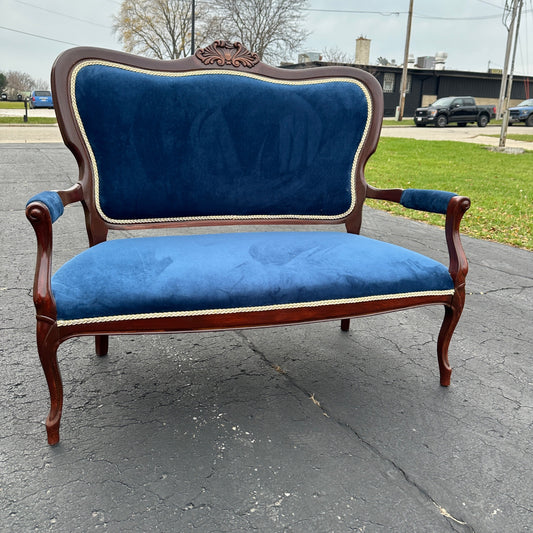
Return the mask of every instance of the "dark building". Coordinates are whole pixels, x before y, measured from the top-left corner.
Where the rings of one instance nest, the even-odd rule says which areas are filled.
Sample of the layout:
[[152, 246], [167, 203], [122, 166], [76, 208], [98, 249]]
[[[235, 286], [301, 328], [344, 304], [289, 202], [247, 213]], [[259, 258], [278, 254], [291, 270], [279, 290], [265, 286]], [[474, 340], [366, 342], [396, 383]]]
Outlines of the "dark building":
[[[498, 104], [502, 75], [497, 73], [487, 73], [447, 70], [411, 68], [408, 71], [407, 89], [404, 112], [404, 116], [413, 116], [416, 108], [426, 106], [439, 98], [449, 96], [474, 96], [478, 104]], [[386, 117], [394, 117], [396, 108], [399, 104], [402, 68], [396, 66], [350, 65], [371, 72], [378, 80], [383, 88], [384, 100], [384, 112]], [[511, 97], [512, 105], [531, 97], [529, 90], [529, 77], [514, 75]], [[290, 65], [283, 65], [283, 68], [297, 69], [329, 65], [334, 63], [321, 62], [317, 61]]]

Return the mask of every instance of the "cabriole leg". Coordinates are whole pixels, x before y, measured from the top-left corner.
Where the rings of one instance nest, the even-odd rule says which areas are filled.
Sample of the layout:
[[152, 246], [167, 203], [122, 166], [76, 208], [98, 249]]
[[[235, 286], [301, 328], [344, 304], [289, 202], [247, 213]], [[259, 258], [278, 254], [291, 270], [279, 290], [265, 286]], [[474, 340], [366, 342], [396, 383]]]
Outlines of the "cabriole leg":
[[49, 324], [38, 321], [37, 328], [37, 342], [39, 355], [41, 363], [48, 385], [50, 396], [50, 410], [46, 422], [46, 426], [48, 441], [49, 445], [56, 445], [59, 441], [59, 430], [63, 401], [63, 390], [61, 377], [57, 360], [57, 354], [58, 342], [50, 339], [50, 334], [51, 329]]
[[462, 312], [462, 306], [458, 307], [450, 307], [446, 306], [444, 319], [440, 331], [438, 339], [437, 348], [438, 359], [440, 375], [440, 384], [443, 386], [449, 386], [451, 377], [452, 369], [449, 364], [448, 355], [448, 350], [451, 339]]

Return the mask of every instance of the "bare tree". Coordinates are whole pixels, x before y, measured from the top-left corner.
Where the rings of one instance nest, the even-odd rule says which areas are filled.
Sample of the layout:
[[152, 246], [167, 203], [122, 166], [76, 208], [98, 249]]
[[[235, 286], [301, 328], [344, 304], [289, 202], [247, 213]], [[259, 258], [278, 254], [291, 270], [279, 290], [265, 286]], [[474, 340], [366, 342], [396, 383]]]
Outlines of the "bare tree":
[[[114, 17], [114, 30], [122, 44], [125, 51], [153, 57], [160, 59], [175, 59], [189, 55], [191, 46], [192, 12], [192, 0], [122, 0], [119, 14]], [[207, 31], [207, 5], [197, 5], [195, 11], [195, 41], [201, 44]]]
[[36, 90], [50, 90], [50, 84], [47, 80], [40, 78], [34, 80], [34, 84], [32, 88]]
[[6, 84], [5, 91], [10, 98], [15, 98], [19, 94], [26, 92], [30, 92], [35, 86], [35, 80], [28, 74], [24, 72], [18, 71], [9, 71], [5, 73], [6, 80], [7, 80]]
[[324, 47], [322, 54], [323, 60], [329, 62], [341, 63], [345, 63], [354, 64], [354, 58], [347, 53], [341, 50], [337, 47], [331, 48]]
[[[258, 53], [260, 57], [272, 62], [287, 58], [288, 54], [295, 52], [309, 34], [301, 26], [304, 10], [309, 0], [197, 0], [195, 11], [195, 44], [200, 47], [218, 39], [242, 42], [250, 51]], [[114, 17], [114, 30], [126, 51], [163, 59], [174, 59], [188, 55], [191, 45], [192, 15], [192, 0], [122, 0], [119, 14]]]
[[302, 26], [303, 12], [308, 4], [308, 0], [213, 0], [215, 16], [214, 29], [215, 33], [212, 37], [241, 42], [251, 51], [256, 52], [261, 58], [271, 62], [281, 61], [298, 50], [309, 34]]

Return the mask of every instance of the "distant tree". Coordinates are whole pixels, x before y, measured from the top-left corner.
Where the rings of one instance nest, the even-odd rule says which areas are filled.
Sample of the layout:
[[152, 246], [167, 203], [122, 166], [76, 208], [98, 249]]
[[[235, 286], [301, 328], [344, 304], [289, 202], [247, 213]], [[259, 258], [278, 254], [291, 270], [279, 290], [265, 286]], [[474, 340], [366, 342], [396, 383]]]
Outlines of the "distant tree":
[[7, 78], [4, 74], [0, 72], [0, 93], [3, 92], [7, 85]]
[[44, 79], [36, 79], [34, 82], [32, 89], [39, 90], [48, 90], [50, 89], [50, 85], [48, 81]]
[[5, 75], [7, 79], [7, 82], [5, 87], [5, 91], [10, 98], [15, 98], [19, 94], [30, 91], [34, 88], [35, 84], [34, 79], [28, 74], [24, 72], [18, 71], [8, 71]]
[[343, 63], [354, 63], [354, 58], [347, 53], [341, 50], [337, 47], [331, 48], [324, 47], [322, 54], [323, 60], [328, 62]]
[[302, 26], [303, 12], [308, 4], [308, 0], [212, 0], [215, 19], [213, 26], [215, 33], [210, 37], [242, 42], [249, 50], [258, 54], [260, 58], [272, 63], [281, 61], [298, 50], [309, 34]]
[[[126, 51], [160, 59], [175, 59], [189, 55], [191, 46], [192, 24], [192, 0], [123, 0], [118, 15], [114, 17], [114, 31]], [[195, 18], [195, 43], [203, 43], [209, 21], [206, 5], [196, 1]]]
[[[197, 0], [195, 8], [195, 44], [198, 48], [218, 39], [242, 42], [248, 49], [271, 62], [278, 61], [297, 50], [308, 34], [301, 26], [303, 11], [309, 0]], [[114, 30], [125, 51], [162, 59], [174, 59], [189, 55], [191, 46], [192, 0], [122, 0], [119, 14], [114, 17]]]

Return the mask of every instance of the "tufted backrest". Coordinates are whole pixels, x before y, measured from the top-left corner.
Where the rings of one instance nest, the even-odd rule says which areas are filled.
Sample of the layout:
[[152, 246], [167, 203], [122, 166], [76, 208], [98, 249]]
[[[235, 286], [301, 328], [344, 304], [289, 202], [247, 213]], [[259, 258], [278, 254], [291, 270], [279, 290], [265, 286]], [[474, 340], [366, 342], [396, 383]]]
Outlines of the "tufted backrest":
[[94, 208], [108, 224], [123, 224], [223, 220], [297, 219], [331, 221], [345, 219], [354, 208], [361, 151], [369, 131], [374, 107], [368, 87], [356, 77], [333, 75], [308, 79], [281, 79], [250, 70], [215, 68], [179, 70], [162, 69], [141, 67], [105, 59], [90, 58], [77, 62], [69, 72], [68, 106], [80, 135], [92, 177]]

